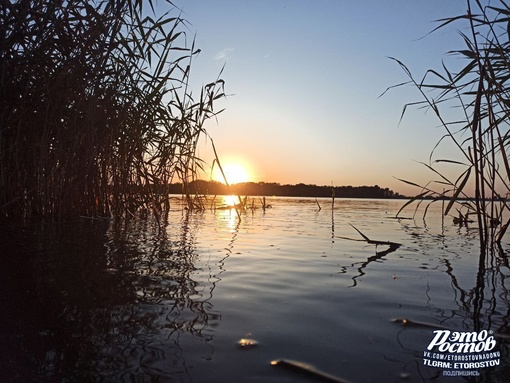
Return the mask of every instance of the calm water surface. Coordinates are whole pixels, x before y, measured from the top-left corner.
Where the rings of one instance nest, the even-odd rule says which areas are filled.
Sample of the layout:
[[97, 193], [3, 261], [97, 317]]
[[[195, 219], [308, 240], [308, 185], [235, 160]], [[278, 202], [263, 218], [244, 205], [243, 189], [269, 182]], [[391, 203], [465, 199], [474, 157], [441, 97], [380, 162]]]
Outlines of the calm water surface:
[[[272, 209], [247, 211], [240, 222], [234, 210], [207, 210], [201, 213], [183, 211], [178, 198], [172, 198], [172, 209], [162, 231], [151, 216], [122, 221], [83, 220], [67, 224], [2, 228], [0, 235], [1, 266], [0, 273], [0, 382], [315, 382], [311, 376], [269, 364], [272, 360], [285, 358], [303, 362], [350, 382], [510, 382], [510, 283], [508, 238], [480, 264], [476, 227], [456, 227], [449, 217], [442, 223], [439, 205], [431, 208], [426, 220], [410, 209], [402, 215], [409, 219], [393, 219], [403, 201], [386, 200], [336, 200], [332, 209], [331, 200], [319, 200], [321, 211], [315, 199], [269, 198]], [[444, 328], [462, 332], [487, 330], [497, 334], [497, 351], [501, 354], [499, 366], [478, 369], [479, 377], [443, 377], [444, 368], [424, 366], [424, 353], [436, 330]], [[398, 242], [403, 246], [391, 252], [387, 246], [367, 244], [351, 224], [372, 240]], [[240, 347], [239, 342], [242, 338], [257, 341], [253, 347]], [[402, 325], [396, 318], [407, 318], [421, 325]]]

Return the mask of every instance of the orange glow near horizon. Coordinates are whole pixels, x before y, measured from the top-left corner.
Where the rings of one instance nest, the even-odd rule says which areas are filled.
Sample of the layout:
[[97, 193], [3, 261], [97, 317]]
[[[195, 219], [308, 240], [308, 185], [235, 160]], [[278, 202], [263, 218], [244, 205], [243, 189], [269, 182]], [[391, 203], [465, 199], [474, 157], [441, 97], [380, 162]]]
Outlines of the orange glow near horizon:
[[[222, 164], [222, 168], [225, 174], [226, 180], [229, 184], [234, 184], [251, 181], [251, 177], [252, 178], [247, 166], [240, 161], [229, 160]], [[225, 183], [225, 180], [218, 166], [215, 166], [213, 173], [213, 180], [223, 183]]]

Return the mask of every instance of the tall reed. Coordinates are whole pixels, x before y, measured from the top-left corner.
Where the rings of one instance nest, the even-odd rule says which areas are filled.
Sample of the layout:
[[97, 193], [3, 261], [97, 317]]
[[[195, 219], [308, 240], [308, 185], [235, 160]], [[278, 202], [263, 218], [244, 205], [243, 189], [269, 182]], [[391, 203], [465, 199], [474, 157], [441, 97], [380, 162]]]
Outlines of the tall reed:
[[165, 4], [170, 11], [160, 16], [156, 16], [154, 0], [79, 0], [75, 1], [25, 0], [0, 2], [0, 139], [0, 220], [39, 216], [47, 216], [58, 219], [79, 215], [123, 215], [142, 207], [157, 209], [168, 207], [165, 190], [175, 177], [187, 183], [193, 179], [200, 161], [196, 156], [197, 143], [204, 130], [204, 121], [218, 113], [213, 106], [223, 95], [223, 81], [219, 78], [203, 87], [197, 96], [189, 87], [190, 71], [194, 58], [201, 51], [195, 47], [195, 40], [186, 34], [186, 22], [169, 0]]
[[[510, 220], [505, 225], [500, 225], [505, 213], [508, 220], [509, 205], [507, 199], [510, 189], [510, 168], [508, 158], [510, 139], [509, 119], [510, 113], [510, 9], [503, 0], [485, 5], [479, 0], [467, 0], [467, 13], [441, 20], [437, 30], [453, 23], [465, 23], [459, 32], [463, 39], [465, 46], [450, 53], [464, 59], [464, 65], [453, 73], [444, 64], [442, 71], [429, 70], [420, 82], [415, 79], [408, 68], [399, 60], [394, 59], [403, 69], [409, 78], [409, 82], [420, 91], [423, 100], [405, 105], [401, 119], [409, 106], [417, 105], [429, 108], [439, 120], [446, 133], [432, 151], [429, 162], [424, 165], [439, 178], [425, 185], [419, 185], [411, 181], [401, 180], [422, 190], [403, 207], [428, 197], [431, 201], [449, 199], [444, 214], [449, 214], [456, 206], [460, 222], [467, 222], [471, 215], [476, 217], [481, 247], [501, 240]], [[435, 151], [444, 140], [450, 140], [461, 156], [461, 160], [449, 158], [436, 158]], [[461, 109], [463, 117], [449, 122], [443, 112], [446, 105]], [[458, 169], [455, 177], [447, 177], [444, 170], [438, 169], [439, 165], [449, 165]]]

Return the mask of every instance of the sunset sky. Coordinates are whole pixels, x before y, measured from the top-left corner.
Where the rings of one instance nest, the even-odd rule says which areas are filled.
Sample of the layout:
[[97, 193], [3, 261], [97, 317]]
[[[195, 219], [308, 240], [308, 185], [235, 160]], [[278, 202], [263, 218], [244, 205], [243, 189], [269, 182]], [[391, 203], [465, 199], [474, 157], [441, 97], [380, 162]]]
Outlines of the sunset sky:
[[[379, 98], [386, 88], [409, 80], [391, 56], [403, 61], [419, 80], [429, 68], [440, 70], [443, 59], [451, 69], [459, 63], [459, 58], [447, 54], [449, 50], [462, 49], [464, 43], [458, 32], [466, 24], [457, 24], [427, 35], [437, 24], [435, 20], [463, 13], [467, 10], [466, 0], [361, 0], [357, 1], [327, 0], [306, 1], [296, 0], [176, 0], [174, 4], [183, 10], [182, 16], [189, 21], [189, 37], [196, 33], [196, 44], [202, 51], [192, 66], [192, 84], [198, 87], [214, 80], [224, 65], [223, 75], [229, 97], [218, 104], [219, 108], [227, 108], [216, 120], [206, 124], [223, 163], [233, 162], [246, 168], [252, 182], [307, 183], [321, 185], [380, 185], [407, 195], [417, 192], [394, 177], [423, 183], [434, 178], [418, 161], [427, 162], [432, 149], [444, 132], [431, 112], [410, 108], [399, 126], [400, 116], [405, 103], [421, 100], [418, 91], [411, 87], [396, 88]], [[203, 143], [198, 154], [212, 163], [211, 146]], [[439, 149], [439, 155], [454, 157], [449, 146]]]

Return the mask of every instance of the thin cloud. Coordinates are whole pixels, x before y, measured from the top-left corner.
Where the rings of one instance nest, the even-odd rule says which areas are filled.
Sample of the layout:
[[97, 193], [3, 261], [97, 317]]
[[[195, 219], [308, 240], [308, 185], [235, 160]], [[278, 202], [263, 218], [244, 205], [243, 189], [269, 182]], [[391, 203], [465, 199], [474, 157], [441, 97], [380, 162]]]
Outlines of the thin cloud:
[[234, 49], [232, 48], [225, 48], [216, 54], [214, 58], [215, 61], [225, 61], [229, 59], [232, 55], [234, 51]]

